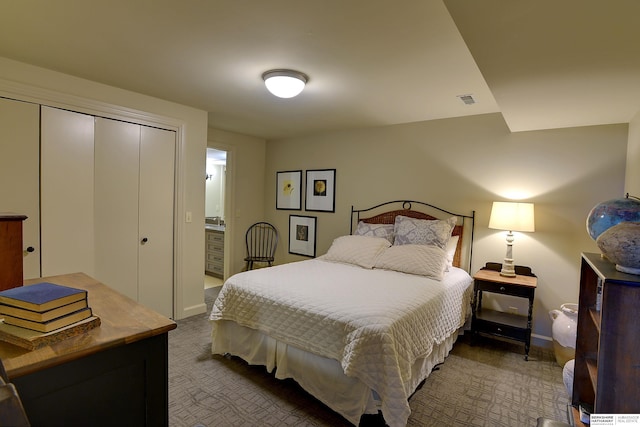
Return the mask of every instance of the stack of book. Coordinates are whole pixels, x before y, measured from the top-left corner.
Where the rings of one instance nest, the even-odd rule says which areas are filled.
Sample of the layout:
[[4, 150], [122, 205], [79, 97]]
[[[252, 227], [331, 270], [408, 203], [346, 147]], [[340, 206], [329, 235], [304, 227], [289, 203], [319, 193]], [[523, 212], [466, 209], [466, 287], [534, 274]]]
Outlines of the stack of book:
[[0, 339], [30, 349], [34, 349], [68, 337], [73, 336], [99, 325], [99, 319], [93, 315], [92, 311], [88, 304], [88, 296], [86, 290], [69, 287], [47, 282], [13, 288], [0, 292], [0, 316], [4, 324], [0, 325]]

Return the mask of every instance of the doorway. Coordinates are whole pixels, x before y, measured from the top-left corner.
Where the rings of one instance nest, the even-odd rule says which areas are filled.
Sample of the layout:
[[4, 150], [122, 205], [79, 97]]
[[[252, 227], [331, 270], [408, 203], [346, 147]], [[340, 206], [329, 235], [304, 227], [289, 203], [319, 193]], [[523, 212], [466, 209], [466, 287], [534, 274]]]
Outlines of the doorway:
[[207, 148], [206, 173], [205, 218], [205, 232], [206, 236], [205, 243], [205, 289], [222, 285], [224, 276], [224, 244], [226, 227], [225, 210], [226, 171], [227, 155], [226, 151], [211, 148]]

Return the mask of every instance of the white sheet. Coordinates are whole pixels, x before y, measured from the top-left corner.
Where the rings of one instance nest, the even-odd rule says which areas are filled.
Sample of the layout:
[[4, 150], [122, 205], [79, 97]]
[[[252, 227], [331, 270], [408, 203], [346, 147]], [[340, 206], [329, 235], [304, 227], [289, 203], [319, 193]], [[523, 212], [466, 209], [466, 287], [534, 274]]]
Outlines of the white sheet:
[[227, 281], [214, 305], [210, 318], [214, 322], [228, 320], [262, 332], [277, 340], [308, 352], [339, 361], [345, 374], [358, 379], [379, 394], [385, 420], [390, 426], [405, 425], [410, 412], [408, 398], [421, 379], [412, 375], [412, 367], [417, 358], [429, 356], [434, 346], [442, 343], [462, 326], [470, 310], [471, 278], [462, 270], [453, 267], [441, 282], [414, 275], [383, 270], [371, 270], [349, 265], [314, 259], [236, 274]]
[[[218, 321], [213, 323], [216, 330], [213, 334], [212, 346], [215, 354], [230, 354], [240, 357], [250, 364], [265, 366], [267, 371], [273, 373], [277, 379], [293, 379], [305, 390], [356, 426], [358, 425], [363, 414], [377, 414], [381, 408], [379, 396], [356, 377], [346, 377], [338, 360], [323, 357], [280, 342], [254, 329], [241, 326], [231, 321]], [[418, 359], [413, 367], [413, 384], [418, 384], [431, 373], [434, 367], [445, 360], [457, 339], [458, 334], [453, 334], [444, 343], [435, 346], [431, 354], [425, 358]], [[467, 321], [465, 327], [471, 322]]]

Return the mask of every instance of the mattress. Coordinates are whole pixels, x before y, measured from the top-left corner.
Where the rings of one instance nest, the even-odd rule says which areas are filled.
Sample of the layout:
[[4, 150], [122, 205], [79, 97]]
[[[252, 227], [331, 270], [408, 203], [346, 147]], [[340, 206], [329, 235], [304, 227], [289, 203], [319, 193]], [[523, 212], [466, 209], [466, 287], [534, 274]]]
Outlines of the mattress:
[[[315, 380], [297, 378], [280, 366], [299, 351], [313, 360], [332, 365], [366, 392], [358, 392], [355, 412], [372, 410], [371, 391], [373, 391], [385, 419], [390, 426], [405, 425], [410, 413], [408, 398], [431, 369], [427, 367], [448, 354], [457, 333], [469, 316], [472, 278], [463, 270], [451, 266], [443, 280], [439, 281], [416, 275], [326, 261], [320, 258], [240, 273], [228, 279], [215, 302], [210, 317], [212, 324], [212, 350], [214, 354], [234, 353], [251, 363], [265, 364], [269, 370], [276, 368], [281, 371], [276, 375], [293, 377], [318, 398], [356, 424], [359, 418], [358, 413], [347, 413], [327, 398], [312, 390]], [[248, 333], [238, 334], [239, 327]]]

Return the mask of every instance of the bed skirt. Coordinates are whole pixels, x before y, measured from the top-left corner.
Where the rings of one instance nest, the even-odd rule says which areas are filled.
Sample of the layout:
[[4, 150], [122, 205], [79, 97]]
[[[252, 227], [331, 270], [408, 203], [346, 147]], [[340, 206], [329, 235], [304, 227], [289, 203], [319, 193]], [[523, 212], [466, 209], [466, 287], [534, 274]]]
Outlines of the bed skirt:
[[[241, 358], [251, 365], [264, 365], [268, 372], [274, 372], [277, 379], [292, 379], [313, 396], [357, 426], [363, 414], [377, 414], [380, 409], [380, 402], [376, 392], [357, 378], [346, 376], [339, 361], [313, 354], [276, 340], [256, 330], [241, 326], [234, 322], [224, 320], [213, 322], [212, 341], [212, 354], [230, 354]], [[430, 355], [415, 362], [412, 368], [410, 383], [410, 389], [415, 390], [422, 381], [428, 377], [435, 365], [442, 363], [451, 350], [459, 334], [457, 331], [439, 345], [435, 345]]]

